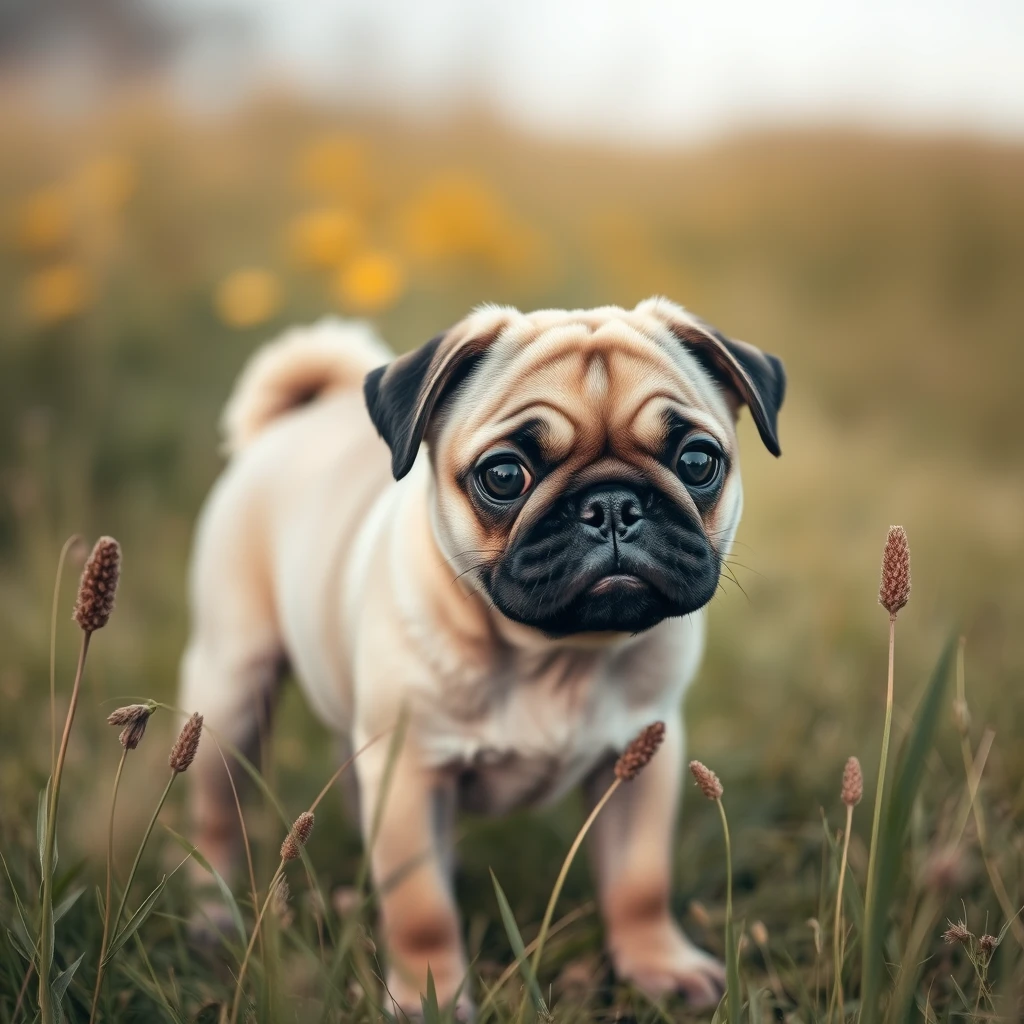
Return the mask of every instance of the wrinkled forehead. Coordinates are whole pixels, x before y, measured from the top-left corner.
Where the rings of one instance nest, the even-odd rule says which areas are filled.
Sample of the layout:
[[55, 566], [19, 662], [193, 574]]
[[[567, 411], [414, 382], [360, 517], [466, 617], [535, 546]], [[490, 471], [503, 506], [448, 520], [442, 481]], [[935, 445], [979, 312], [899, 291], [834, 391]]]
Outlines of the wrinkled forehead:
[[538, 426], [545, 453], [556, 460], [592, 447], [596, 452], [626, 442], [655, 453], [663, 443], [671, 414], [696, 428], [706, 430], [730, 449], [734, 436], [731, 410], [720, 388], [682, 344], [656, 319], [614, 307], [582, 311], [544, 311], [518, 316], [506, 323], [453, 403], [445, 431], [451, 440], [466, 444], [460, 455], [469, 460], [489, 445], [532, 423]]

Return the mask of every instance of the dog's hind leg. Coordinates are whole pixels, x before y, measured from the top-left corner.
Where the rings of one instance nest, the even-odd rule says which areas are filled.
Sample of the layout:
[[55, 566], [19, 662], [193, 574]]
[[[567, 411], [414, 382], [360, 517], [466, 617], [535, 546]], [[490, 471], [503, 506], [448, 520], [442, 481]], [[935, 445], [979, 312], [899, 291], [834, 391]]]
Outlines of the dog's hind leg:
[[[243, 524], [219, 515], [215, 505], [200, 528], [194, 559], [192, 586], [192, 634], [181, 664], [180, 704], [185, 711], [197, 711], [204, 715], [204, 735], [188, 775], [192, 837], [198, 849], [219, 873], [229, 880], [235, 875], [241, 851], [241, 826], [232, 783], [241, 797], [249, 777], [231, 754], [234, 747], [258, 765], [261, 749], [269, 739], [270, 722], [285, 662], [270, 589]], [[210, 879], [195, 861], [191, 867], [198, 881]]]

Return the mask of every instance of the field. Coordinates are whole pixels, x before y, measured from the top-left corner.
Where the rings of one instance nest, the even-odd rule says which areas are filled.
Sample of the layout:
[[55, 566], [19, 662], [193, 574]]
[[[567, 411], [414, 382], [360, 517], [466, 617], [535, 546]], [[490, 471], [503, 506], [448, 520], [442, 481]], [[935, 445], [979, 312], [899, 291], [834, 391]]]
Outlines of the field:
[[[853, 908], [865, 883], [886, 690], [887, 614], [876, 604], [880, 556], [890, 523], [906, 526], [913, 558], [913, 593], [897, 627], [892, 757], [923, 718], [914, 711], [946, 641], [961, 636], [969, 721], [958, 735], [952, 683], [945, 689], [886, 917], [885, 988], [908, 984], [907, 1020], [1018, 1018], [1024, 993], [1020, 930], [1006, 930], [981, 983], [966, 949], [942, 940], [950, 919], [997, 936], [1024, 898], [1024, 631], [1024, 433], [1020, 418], [1024, 355], [1024, 149], [977, 140], [876, 137], [841, 130], [740, 137], [686, 152], [628, 152], [527, 139], [474, 114], [436, 125], [321, 109], [273, 96], [218, 121], [178, 115], [155, 93], [131, 94], [91, 117], [44, 116], [11, 86], [0, 94], [0, 850], [31, 917], [37, 902], [36, 806], [50, 766], [49, 662], [54, 571], [66, 537], [111, 534], [122, 543], [125, 564], [114, 617], [93, 642], [60, 796], [58, 890], [86, 889], [56, 929], [58, 968], [86, 955], [63, 1001], [69, 1021], [88, 1020], [102, 924], [93, 887], [103, 884], [111, 785], [121, 747], [104, 717], [118, 705], [148, 698], [172, 704], [185, 629], [184, 576], [193, 518], [218, 469], [216, 419], [233, 378], [250, 350], [288, 324], [335, 312], [372, 317], [398, 350], [417, 346], [485, 299], [528, 307], [630, 303], [661, 292], [786, 361], [790, 386], [780, 425], [784, 457], [773, 461], [743, 421], [746, 510], [731, 580], [713, 603], [707, 663], [686, 707], [690, 752], [720, 774], [731, 831], [735, 918], [750, 1019], [826, 1021], [833, 986], [832, 944], [843, 765], [850, 754], [863, 761], [866, 798], [855, 812], [848, 867]], [[359, 903], [360, 843], [334, 792], [320, 805], [307, 859], [316, 879], [294, 873], [291, 924], [274, 921], [251, 975], [259, 1020], [376, 1020], [371, 900]], [[574, 798], [564, 806], [502, 822], [462, 822], [459, 882], [478, 1002], [513, 958], [488, 871], [499, 878], [526, 942], [536, 934], [554, 879], [583, 817]], [[185, 942], [188, 896], [177, 875], [138, 934], [111, 964], [98, 1020], [217, 1020], [241, 952], [205, 957]], [[584, 858], [573, 864], [555, 919], [572, 916], [547, 946], [539, 981], [557, 1021], [691, 1019], [681, 1002], [656, 1008], [609, 978]], [[726, 870], [717, 810], [688, 785], [677, 846], [677, 911], [693, 938], [724, 957]], [[264, 777], [291, 820], [337, 768], [333, 741], [289, 691]], [[166, 756], [182, 718], [160, 710], [130, 762], [119, 796], [115, 853], [122, 883], [166, 777]], [[13, 889], [0, 883], [0, 1021], [33, 1019], [35, 978], [18, 1004], [27, 965], [15, 949]], [[56, 606], [57, 723], [64, 722], [79, 637], [70, 615], [81, 554], [73, 551]], [[267, 885], [284, 827], [265, 799], [254, 800], [250, 821], [258, 882]], [[158, 826], [143, 858], [132, 906], [181, 860], [182, 849]], [[854, 921], [845, 973], [848, 1019], [857, 1016], [862, 943]], [[497, 1020], [517, 1020], [525, 989], [514, 976], [495, 999]], [[182, 784], [173, 789], [160, 820], [183, 833]], [[973, 807], [966, 799], [965, 760], [984, 768]], [[247, 931], [254, 914], [238, 893]]]

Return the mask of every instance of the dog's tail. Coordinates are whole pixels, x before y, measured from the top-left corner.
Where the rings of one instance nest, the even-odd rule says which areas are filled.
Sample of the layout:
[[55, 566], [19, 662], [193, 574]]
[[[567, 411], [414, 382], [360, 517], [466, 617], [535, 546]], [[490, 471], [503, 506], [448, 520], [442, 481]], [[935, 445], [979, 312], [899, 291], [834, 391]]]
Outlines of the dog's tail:
[[391, 354], [370, 326], [363, 322], [326, 318], [313, 325], [292, 329], [258, 350], [243, 369], [222, 415], [221, 424], [224, 451], [229, 455], [239, 452], [273, 419], [330, 391], [361, 388], [365, 374], [391, 359]]

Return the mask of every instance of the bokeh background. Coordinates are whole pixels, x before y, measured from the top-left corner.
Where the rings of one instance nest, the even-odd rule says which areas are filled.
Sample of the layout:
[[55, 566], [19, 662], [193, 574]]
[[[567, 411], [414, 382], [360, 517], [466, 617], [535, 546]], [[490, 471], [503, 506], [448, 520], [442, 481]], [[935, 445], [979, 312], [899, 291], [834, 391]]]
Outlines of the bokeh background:
[[[116, 617], [94, 644], [70, 765], [61, 847], [99, 873], [115, 737], [102, 718], [127, 697], [173, 700], [186, 623], [184, 580], [193, 519], [220, 466], [216, 421], [233, 379], [252, 350], [287, 325], [331, 313], [372, 318], [397, 351], [417, 346], [484, 300], [528, 307], [624, 304], [661, 292], [785, 361], [790, 382], [776, 462], [742, 423], [747, 506], [730, 582], [714, 603], [706, 668], [689, 701], [691, 750], [722, 775], [732, 815], [742, 914], [765, 919], [797, 958], [810, 955], [823, 806], [835, 818], [842, 761], [859, 753], [872, 787], [885, 686], [886, 616], [876, 604], [879, 553], [890, 522], [907, 526], [913, 555], [914, 597], [899, 621], [896, 734], [947, 635], [963, 630], [973, 720], [996, 729], [985, 789], [996, 818], [1010, 828], [1024, 810], [1024, 490], [1024, 62], [1024, 6], [1008, 3], [868, 3], [830, 11], [811, 3], [694, 5], [652, 2], [355, 2], [44, 0], [0, 8], [0, 841], [30, 852], [35, 806], [49, 756], [47, 703], [50, 608], [58, 550], [68, 534], [117, 536], [126, 555]], [[558, 859], [580, 820], [576, 802], [511, 824], [464, 823], [462, 883], [479, 941], [501, 944], [486, 869], [496, 868], [523, 921], [538, 921]], [[331, 741], [293, 693], [286, 698], [271, 773], [288, 806], [303, 807], [335, 764]], [[679, 906], [720, 905], [723, 873], [714, 817], [689, 794], [679, 844]], [[128, 848], [143, 826], [166, 749], [146, 739], [127, 782], [120, 841]], [[313, 857], [337, 886], [350, 881], [360, 854], [339, 806], [327, 806]], [[70, 571], [56, 617], [58, 679], [73, 669]], [[950, 724], [932, 769], [940, 783], [962, 773]], [[963, 893], [974, 913], [995, 907], [975, 872]], [[588, 898], [586, 868], [573, 871], [567, 901]], [[531, 843], [514, 849], [526, 821]]]

